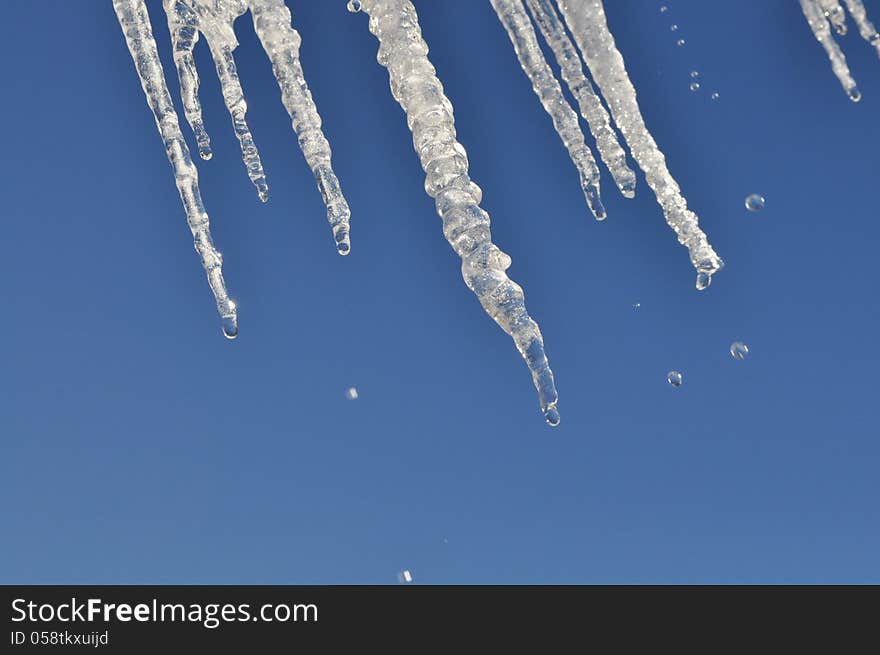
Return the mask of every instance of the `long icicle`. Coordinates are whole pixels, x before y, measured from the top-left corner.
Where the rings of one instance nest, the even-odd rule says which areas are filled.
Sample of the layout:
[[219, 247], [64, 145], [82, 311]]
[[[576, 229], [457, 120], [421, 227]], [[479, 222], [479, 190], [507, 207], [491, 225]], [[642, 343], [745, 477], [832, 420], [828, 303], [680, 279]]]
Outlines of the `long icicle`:
[[292, 25], [290, 12], [282, 0], [249, 0], [256, 32], [272, 64], [273, 71], [281, 91], [282, 101], [289, 114], [303, 154], [316, 179], [317, 184], [327, 210], [327, 216], [339, 254], [346, 255], [350, 252], [349, 228], [350, 210], [332, 166], [330, 146], [321, 129], [322, 122], [306, 82], [299, 56], [301, 37]]
[[714, 274], [724, 266], [723, 262], [710, 245], [705, 234], [700, 228], [696, 214], [688, 208], [679, 186], [668, 170], [664, 156], [646, 126], [640, 111], [635, 90], [627, 74], [623, 58], [608, 27], [602, 0], [558, 0], [559, 7], [593, 77], [606, 100], [612, 115], [634, 158], [644, 172], [647, 183], [654, 192], [670, 227], [676, 232], [679, 242], [688, 249], [691, 262], [697, 271], [696, 287], [699, 291], [708, 287]]
[[222, 257], [214, 247], [210, 233], [209, 218], [202, 201], [198, 184], [198, 174], [179, 125], [179, 121], [167, 86], [152, 31], [149, 15], [143, 0], [113, 0], [114, 8], [140, 79], [143, 90], [166, 148], [168, 158], [174, 172], [175, 181], [185, 209], [188, 224], [193, 235], [195, 248], [199, 255], [211, 289], [214, 294], [218, 311], [223, 320], [223, 330], [227, 337], [234, 339], [238, 332], [236, 306], [227, 293], [222, 273]]
[[388, 70], [392, 95], [405, 111], [415, 147], [426, 175], [425, 190], [435, 201], [438, 214], [442, 217], [444, 236], [462, 260], [462, 275], [469, 288], [475, 293], [484, 309], [514, 341], [530, 370], [539, 396], [539, 403], [549, 425], [558, 425], [560, 418], [556, 408], [558, 399], [552, 372], [549, 367], [539, 327], [526, 311], [522, 289], [505, 274], [512, 260], [491, 242], [489, 215], [478, 205], [483, 193], [468, 175], [468, 161], [464, 148], [456, 139], [453, 109], [427, 56], [428, 46], [422, 37], [415, 8], [408, 0], [352, 0], [348, 5], [351, 11], [364, 10], [369, 16], [369, 29], [379, 40], [378, 62]]
[[880, 57], [880, 34], [875, 27], [867, 17], [867, 12], [861, 0], [844, 0], [847, 8], [858, 28], [861, 37], [874, 47], [877, 53]]
[[581, 114], [588, 124], [595, 140], [601, 157], [622, 194], [629, 199], [635, 196], [636, 176], [627, 163], [625, 154], [611, 125], [610, 116], [584, 73], [580, 57], [574, 45], [569, 38], [551, 0], [525, 0], [545, 40], [553, 52], [561, 71], [561, 76], [578, 102]]
[[597, 220], [602, 220], [607, 216], [600, 197], [599, 171], [592, 153], [587, 145], [579, 124], [577, 113], [573, 110], [564, 96], [560, 85], [543, 55], [530, 19], [520, 0], [490, 0], [498, 17], [508, 34], [523, 70], [531, 82], [534, 92], [551, 118], [555, 129], [562, 140], [578, 172], [581, 187], [589, 207]]
[[833, 37], [823, 10], [815, 0], [799, 0], [804, 15], [815, 37], [825, 50], [831, 64], [832, 70], [840, 82], [847, 95], [853, 102], [857, 102], [861, 99], [861, 95], [847, 65], [845, 56]]

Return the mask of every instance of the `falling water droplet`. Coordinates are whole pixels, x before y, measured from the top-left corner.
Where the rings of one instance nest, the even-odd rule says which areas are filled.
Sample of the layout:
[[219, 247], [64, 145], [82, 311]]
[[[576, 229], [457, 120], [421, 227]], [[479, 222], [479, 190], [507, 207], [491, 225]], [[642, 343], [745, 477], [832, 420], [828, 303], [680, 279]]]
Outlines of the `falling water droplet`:
[[238, 338], [238, 332], [237, 317], [233, 315], [234, 316], [228, 316], [222, 317], [222, 329], [224, 336], [228, 339], [232, 340]]
[[669, 384], [675, 388], [680, 387], [683, 381], [683, 378], [681, 373], [677, 371], [670, 371], [667, 376], [667, 380]]
[[555, 406], [549, 408], [544, 412], [544, 416], [547, 424], [552, 427], [556, 427], [560, 424], [561, 418], [559, 413]]
[[699, 71], [695, 70], [692, 70], [690, 73], [690, 77], [694, 79], [698, 78], [700, 75]]
[[399, 582], [402, 584], [408, 584], [413, 582], [413, 578], [412, 573], [408, 570], [404, 570], [399, 572], [397, 577]]
[[676, 24], [672, 24], [670, 27], [670, 30], [673, 31], [673, 32], [678, 30], [679, 28], [680, 27]]
[[755, 212], [759, 211], [763, 209], [765, 205], [765, 201], [764, 197], [758, 194], [749, 194], [745, 199], [744, 203], [747, 210], [751, 212]]
[[744, 342], [736, 341], [731, 344], [730, 349], [730, 353], [732, 357], [736, 360], [740, 361], [744, 360], [749, 353], [749, 348]]
[[668, 11], [668, 7], [665, 5], [664, 5], [659, 8], [660, 13], [665, 13]]
[[695, 92], [699, 90], [700, 86], [699, 82], [692, 82], [689, 86], [690, 91]]
[[348, 400], [354, 400], [358, 399], [359, 395], [357, 388], [353, 387], [346, 389], [345, 396]]
[[676, 45], [680, 47], [685, 45], [685, 40], [683, 39], [679, 39], [676, 43]]
[[633, 304], [633, 309], [637, 310], [640, 309], [641, 305], [642, 304], [638, 303], [639, 302]]
[[347, 8], [349, 12], [356, 13], [361, 11], [362, 7], [362, 2], [359, 0], [350, 0], [347, 4]]
[[711, 97], [710, 95], [711, 100], [716, 101], [720, 98], [720, 94], [716, 91], [714, 92], [712, 92]]

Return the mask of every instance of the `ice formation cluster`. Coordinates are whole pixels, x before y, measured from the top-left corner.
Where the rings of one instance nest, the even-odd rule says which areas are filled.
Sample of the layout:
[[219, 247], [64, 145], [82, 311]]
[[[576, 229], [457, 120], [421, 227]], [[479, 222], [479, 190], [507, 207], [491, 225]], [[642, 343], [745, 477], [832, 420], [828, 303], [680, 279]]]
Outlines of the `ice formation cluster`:
[[861, 100], [861, 94], [847, 64], [846, 58], [831, 32], [841, 36], [848, 32], [846, 14], [847, 9], [858, 29], [860, 36], [872, 46], [880, 57], [880, 34], [868, 18], [866, 8], [861, 0], [843, 0], [846, 10], [838, 0], [799, 0], [804, 15], [815, 37], [824, 49], [830, 61], [832, 69], [850, 100], [857, 102]]
[[[622, 57], [609, 30], [601, 0], [490, 0], [525, 72], [573, 162], [589, 209], [599, 221], [607, 216], [601, 200], [599, 166], [579, 123], [584, 118], [603, 162], [619, 191], [627, 198], [635, 196], [636, 178], [615, 128], [630, 151], [697, 272], [697, 289], [705, 289], [724, 264], [713, 250], [668, 169], [664, 157], [645, 124]], [[415, 7], [409, 0], [349, 0], [348, 10], [367, 14], [369, 30], [379, 41], [377, 60], [388, 72], [392, 95], [404, 111], [425, 176], [425, 191], [434, 199], [447, 241], [460, 258], [463, 279], [486, 311], [513, 340], [531, 372], [543, 415], [550, 426], [559, 424], [558, 397], [539, 327], [526, 310], [522, 288], [506, 275], [512, 259], [492, 241], [489, 215], [481, 208], [482, 190], [469, 176], [467, 152], [456, 136], [453, 107], [428, 57], [428, 46], [422, 36]], [[247, 106], [235, 63], [235, 20], [250, 11], [257, 36], [268, 56], [301, 149], [318, 183], [339, 254], [349, 253], [349, 209], [331, 165], [331, 152], [299, 58], [300, 39], [283, 0], [162, 0], [168, 22], [185, 115], [202, 158], [211, 159], [212, 152], [198, 97], [199, 79], [192, 52], [200, 35], [206, 38], [247, 173], [264, 203], [270, 192], [260, 156], [246, 120]], [[144, 0], [113, 0], [113, 4], [172, 167], [189, 225], [228, 337], [238, 336], [236, 306], [227, 293], [221, 269], [223, 259], [212, 243], [208, 216], [199, 191], [198, 174], [182, 131], [165, 79]], [[579, 111], [571, 107], [540, 47], [538, 31], [551, 49]], [[819, 0], [800, 0], [806, 11]]]

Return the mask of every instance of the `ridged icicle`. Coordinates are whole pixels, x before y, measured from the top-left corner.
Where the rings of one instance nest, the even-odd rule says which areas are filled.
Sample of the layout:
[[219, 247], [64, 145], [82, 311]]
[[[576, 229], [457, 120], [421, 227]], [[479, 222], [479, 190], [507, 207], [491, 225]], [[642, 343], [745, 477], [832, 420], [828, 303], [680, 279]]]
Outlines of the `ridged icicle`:
[[222, 273], [222, 257], [213, 245], [209, 227], [209, 219], [201, 198], [198, 183], [198, 174], [179, 125], [179, 121], [165, 79], [154, 38], [148, 13], [143, 0], [113, 0], [113, 5], [142, 85], [149, 106], [153, 113], [169, 159], [194, 240], [195, 248], [199, 255], [215, 298], [218, 311], [223, 320], [223, 330], [227, 337], [233, 338], [238, 334], [236, 305], [227, 294]]
[[857, 102], [861, 99], [861, 94], [858, 89], [856, 83], [849, 70], [845, 56], [833, 37], [823, 9], [816, 0], [799, 0], [804, 15], [815, 37], [825, 50], [830, 62], [833, 71], [847, 95], [852, 101]]
[[714, 251], [700, 227], [695, 213], [689, 209], [679, 187], [666, 166], [665, 157], [647, 128], [639, 108], [635, 89], [627, 74], [623, 58], [608, 27], [602, 0], [559, 0], [559, 8], [580, 50], [594, 80], [605, 98], [617, 127], [625, 139], [635, 160], [644, 172], [647, 183], [654, 192], [670, 227], [676, 232], [679, 242], [688, 249], [691, 261], [697, 272], [696, 286], [699, 291], [708, 287], [714, 274], [724, 266], [723, 261]]
[[545, 418], [550, 425], [558, 425], [557, 394], [552, 373], [549, 367], [539, 327], [526, 311], [522, 289], [505, 274], [512, 260], [491, 242], [489, 215], [479, 206], [482, 194], [478, 186], [468, 177], [468, 160], [464, 149], [456, 139], [452, 106], [427, 56], [428, 48], [421, 34], [415, 9], [409, 0], [359, 0], [348, 3], [351, 11], [363, 9], [369, 16], [369, 29], [379, 40], [378, 62], [388, 70], [392, 94], [405, 111], [414, 146], [426, 174], [425, 191], [435, 200], [437, 210], [442, 219], [444, 235], [462, 260], [462, 274], [467, 285], [475, 293], [486, 312], [511, 336], [530, 369]]

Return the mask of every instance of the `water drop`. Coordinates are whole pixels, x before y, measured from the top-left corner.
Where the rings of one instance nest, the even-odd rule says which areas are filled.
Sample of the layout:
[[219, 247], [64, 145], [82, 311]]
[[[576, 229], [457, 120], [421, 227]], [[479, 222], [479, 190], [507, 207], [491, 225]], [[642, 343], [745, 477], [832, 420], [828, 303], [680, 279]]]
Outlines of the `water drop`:
[[676, 45], [680, 47], [685, 45], [685, 40], [683, 39], [679, 39], [676, 43]]
[[412, 573], [408, 570], [404, 570], [399, 572], [397, 577], [398, 581], [402, 584], [408, 584], [413, 582], [413, 578]]
[[353, 387], [349, 387], [345, 392], [345, 397], [349, 400], [354, 400], [358, 399], [359, 395], [357, 388]]
[[749, 353], [749, 348], [744, 342], [736, 341], [731, 344], [730, 349], [730, 353], [732, 357], [736, 360], [740, 361], [744, 360]]
[[707, 289], [711, 285], [712, 277], [709, 273], [702, 271], [698, 272], [695, 285], [697, 290], [701, 291]]
[[690, 77], [694, 79], [698, 78], [700, 75], [699, 71], [695, 70], [692, 70], [690, 73]]
[[362, 8], [362, 2], [359, 0], [350, 0], [347, 4], [347, 8], [349, 12], [354, 13], [360, 12]]
[[699, 90], [700, 86], [699, 82], [692, 82], [689, 86], [690, 91], [694, 92]]
[[717, 101], [720, 97], [720, 95], [716, 90], [714, 93], [713, 91], [710, 97], [713, 101]]
[[679, 28], [680, 27], [676, 24], [672, 24], [670, 27], [670, 30], [673, 31], [673, 32], [678, 30]]
[[547, 409], [544, 413], [545, 420], [548, 425], [552, 427], [555, 427], [559, 425], [561, 421], [561, 418], [559, 413], [555, 406], [554, 406]]
[[633, 304], [633, 309], [637, 310], [640, 309], [641, 305], [642, 304], [638, 303], [639, 302]]
[[659, 8], [660, 13], [665, 13], [668, 11], [668, 7], [665, 5], [664, 5]]
[[765, 205], [765, 201], [764, 197], [758, 194], [749, 194], [745, 199], [744, 203], [747, 210], [751, 212], [755, 212], [759, 211], [763, 209]]
[[231, 340], [236, 339], [238, 335], [237, 317], [234, 315], [222, 317], [222, 330], [225, 337]]
[[669, 384], [675, 388], [680, 387], [683, 381], [683, 378], [681, 373], [677, 371], [670, 371], [667, 375], [667, 380]]
[[858, 102], [861, 100], [862, 96], [858, 88], [854, 86], [847, 91], [847, 95], [852, 102]]

